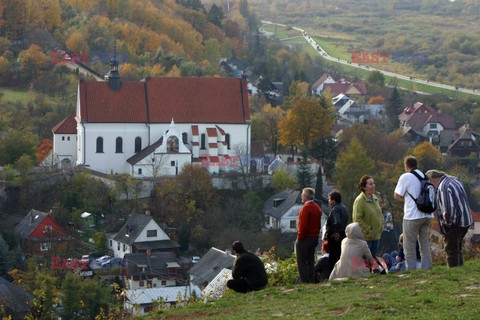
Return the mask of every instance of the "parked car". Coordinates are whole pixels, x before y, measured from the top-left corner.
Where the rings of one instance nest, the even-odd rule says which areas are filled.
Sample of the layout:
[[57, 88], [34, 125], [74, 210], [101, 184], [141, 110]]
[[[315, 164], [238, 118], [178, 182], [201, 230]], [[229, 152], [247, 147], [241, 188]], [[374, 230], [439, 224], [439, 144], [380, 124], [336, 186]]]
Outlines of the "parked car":
[[198, 256], [193, 256], [192, 255], [191, 260], [194, 264], [198, 263], [198, 262], [200, 259], [200, 257]]

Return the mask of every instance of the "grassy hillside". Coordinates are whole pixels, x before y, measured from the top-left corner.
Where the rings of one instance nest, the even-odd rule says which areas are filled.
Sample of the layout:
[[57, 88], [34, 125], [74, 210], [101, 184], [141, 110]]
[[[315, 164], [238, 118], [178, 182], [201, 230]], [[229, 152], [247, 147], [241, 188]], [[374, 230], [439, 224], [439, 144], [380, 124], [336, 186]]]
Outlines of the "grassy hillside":
[[[478, 1], [454, 1], [456, 2], [429, 0], [420, 1], [406, 0], [393, 0], [389, 1], [375, 0], [352, 1], [348, 0], [330, 0], [320, 1], [286, 0], [271, 1], [263, 0], [249, 0], [250, 5], [256, 9], [262, 19], [298, 26], [305, 29], [311, 34], [329, 38], [326, 42], [347, 55], [352, 51], [377, 52], [390, 52], [399, 51], [412, 53], [421, 52], [428, 52], [428, 62], [413, 64], [388, 64], [388, 70], [396, 72], [402, 71], [412, 75], [421, 75], [429, 80], [469, 88], [478, 88], [480, 81], [479, 75], [480, 63], [478, 52], [480, 45], [480, 24], [478, 24], [478, 16], [480, 12], [480, 5]], [[339, 39], [348, 39], [348, 41], [339, 41]]]
[[480, 304], [480, 259], [467, 261], [463, 267], [449, 269], [444, 266], [435, 266], [432, 271], [420, 271], [383, 275], [372, 275], [366, 278], [331, 282], [313, 285], [294, 285], [286, 287], [270, 287], [265, 290], [244, 295], [231, 292], [217, 302], [195, 303], [183, 308], [174, 309], [142, 317], [137, 319], [287, 319], [360, 319], [473, 319], [478, 318], [478, 308]]

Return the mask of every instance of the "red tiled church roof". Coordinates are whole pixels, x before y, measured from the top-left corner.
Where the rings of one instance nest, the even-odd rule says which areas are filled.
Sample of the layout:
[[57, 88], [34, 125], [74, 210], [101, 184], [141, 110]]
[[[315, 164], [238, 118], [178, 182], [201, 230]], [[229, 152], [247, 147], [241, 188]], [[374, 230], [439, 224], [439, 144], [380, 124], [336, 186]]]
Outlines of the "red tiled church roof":
[[77, 134], [77, 123], [75, 119], [75, 114], [71, 114], [68, 116], [52, 128], [51, 131], [55, 134]]
[[80, 81], [81, 122], [124, 123], [169, 123], [173, 118], [176, 123], [244, 123], [250, 119], [248, 104], [247, 82], [245, 78], [176, 78], [160, 77], [158, 78], [148, 78], [144, 81], [138, 82], [123, 82], [120, 89], [116, 91], [111, 90], [107, 82], [85, 81]]

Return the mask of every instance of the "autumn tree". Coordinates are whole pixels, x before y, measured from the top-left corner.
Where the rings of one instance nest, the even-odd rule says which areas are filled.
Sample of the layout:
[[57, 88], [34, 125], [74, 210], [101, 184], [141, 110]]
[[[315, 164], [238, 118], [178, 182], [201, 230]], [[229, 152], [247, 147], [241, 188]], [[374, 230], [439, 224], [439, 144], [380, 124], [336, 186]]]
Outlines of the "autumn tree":
[[52, 141], [49, 139], [43, 139], [39, 145], [37, 146], [35, 155], [36, 157], [36, 161], [39, 162], [43, 161], [50, 152], [52, 150], [53, 146]]
[[77, 31], [73, 31], [68, 38], [65, 43], [70, 51], [80, 54], [83, 53], [88, 52], [88, 46], [83, 35], [79, 32]]
[[374, 96], [369, 99], [367, 103], [370, 104], [380, 104], [384, 103], [384, 99], [383, 96]]
[[287, 146], [291, 145], [300, 148], [309, 149], [319, 140], [327, 136], [334, 122], [334, 109], [331, 103], [322, 97], [318, 98], [312, 97], [302, 97], [292, 102], [292, 108], [288, 110], [285, 118], [280, 121], [280, 138], [279, 142], [283, 145]]
[[396, 86], [395, 86], [390, 97], [386, 106], [386, 114], [387, 118], [386, 123], [387, 132], [391, 132], [399, 128], [399, 121], [398, 117], [401, 112], [403, 107], [403, 103], [402, 98], [399, 91]]
[[32, 76], [36, 79], [40, 74], [41, 70], [47, 66], [49, 61], [49, 57], [40, 50], [39, 46], [33, 44], [28, 48], [30, 49], [20, 52], [18, 59], [21, 67], [28, 78]]
[[279, 107], [273, 107], [269, 104], [266, 104], [263, 108], [262, 113], [260, 115], [259, 125], [263, 127], [270, 142], [273, 153], [276, 155], [278, 151], [278, 146], [280, 123], [284, 119], [285, 115], [285, 111]]
[[420, 169], [424, 172], [432, 169], [436, 169], [441, 168], [442, 164], [442, 157], [440, 151], [434, 146], [428, 142], [423, 142], [415, 147], [413, 151], [412, 150], [412, 155], [416, 157], [418, 162], [419, 169]]
[[354, 198], [359, 192], [357, 188], [357, 185], [363, 175], [371, 175], [374, 171], [374, 167], [372, 158], [368, 156], [366, 151], [357, 138], [353, 138], [345, 150], [340, 153], [337, 161], [335, 178], [344, 199], [345, 204], [351, 213]]
[[0, 84], [5, 84], [11, 81], [11, 74], [12, 76], [11, 69], [11, 65], [9, 61], [2, 56], [0, 56]]

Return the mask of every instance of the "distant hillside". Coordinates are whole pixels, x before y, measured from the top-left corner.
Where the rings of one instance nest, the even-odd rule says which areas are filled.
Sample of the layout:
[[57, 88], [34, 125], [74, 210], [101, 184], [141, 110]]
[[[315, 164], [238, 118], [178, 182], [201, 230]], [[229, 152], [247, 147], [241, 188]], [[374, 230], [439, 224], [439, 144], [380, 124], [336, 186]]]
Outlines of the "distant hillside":
[[480, 24], [478, 20], [480, 16], [480, 2], [472, 0], [458, 1], [451, 2], [447, 0], [442, 1], [432, 0], [417, 1], [411, 0], [364, 0], [360, 1], [340, 0], [324, 0], [320, 1], [310, 0], [250, 0], [250, 4], [263, 19], [284, 23], [304, 28], [314, 35], [319, 35], [326, 42], [348, 55], [353, 51], [374, 52], [383, 52], [428, 53], [428, 63], [400, 64], [384, 67], [391, 71], [407, 70], [409, 74], [416, 74], [425, 76], [430, 80], [462, 87], [480, 89]]
[[218, 301], [204, 304], [200, 302], [185, 307], [156, 313], [138, 319], [231, 319], [400, 319], [478, 319], [478, 304], [480, 300], [480, 280], [477, 273], [480, 268], [480, 259], [465, 262], [465, 266], [449, 269], [444, 266], [435, 266], [432, 271], [420, 271], [381, 275], [375, 274], [367, 278], [308, 285], [293, 285], [286, 287], [270, 287], [261, 291], [244, 294], [231, 293]]
[[[247, 53], [246, 35], [249, 31], [248, 17], [242, 15], [238, 4], [239, 0], [231, 0], [228, 12], [219, 7], [212, 10], [211, 6], [205, 8], [199, 0], [11, 0], [0, 4], [0, 56], [0, 78], [2, 74], [2, 62], [6, 61], [13, 65], [20, 52], [26, 50], [36, 43], [49, 59], [53, 50], [65, 50], [69, 52], [87, 53], [91, 56], [95, 53], [112, 53], [115, 39], [118, 51], [128, 57], [122, 71], [126, 79], [138, 79], [146, 75], [180, 75], [219, 74], [218, 63], [220, 57], [246, 57]], [[108, 60], [94, 66], [102, 72], [108, 70]]]

